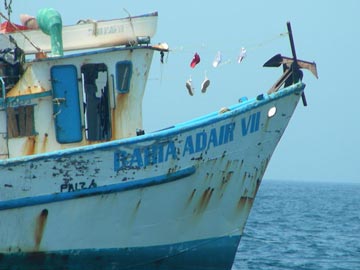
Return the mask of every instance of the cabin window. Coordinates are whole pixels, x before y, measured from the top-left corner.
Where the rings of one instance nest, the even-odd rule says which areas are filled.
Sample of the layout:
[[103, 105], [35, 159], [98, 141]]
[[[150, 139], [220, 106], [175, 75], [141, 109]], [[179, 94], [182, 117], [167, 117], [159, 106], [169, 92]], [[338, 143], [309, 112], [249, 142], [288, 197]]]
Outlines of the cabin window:
[[86, 137], [88, 141], [110, 140], [111, 136], [111, 122], [109, 102], [109, 93], [108, 72], [105, 64], [99, 63], [101, 64], [86, 64], [81, 67], [82, 78], [83, 82], [84, 109], [85, 119], [85, 125]]
[[29, 106], [11, 107], [7, 109], [8, 131], [8, 137], [11, 138], [21, 137], [34, 135], [35, 133], [34, 122], [34, 107], [35, 106], [31, 105]]
[[116, 76], [117, 88], [118, 92], [123, 93], [128, 93], [130, 89], [130, 82], [132, 74], [132, 63], [129, 61], [120, 61], [122, 62], [117, 62], [116, 67]]

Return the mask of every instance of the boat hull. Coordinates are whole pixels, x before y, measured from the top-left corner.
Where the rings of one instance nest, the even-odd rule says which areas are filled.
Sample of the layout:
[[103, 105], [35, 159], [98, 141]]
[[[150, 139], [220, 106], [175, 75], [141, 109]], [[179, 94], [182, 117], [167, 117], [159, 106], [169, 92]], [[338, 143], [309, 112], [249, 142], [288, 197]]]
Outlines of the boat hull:
[[[99, 264], [104, 269], [230, 269], [249, 213], [269, 161], [294, 111], [304, 87], [302, 82], [281, 91], [268, 95], [262, 95], [257, 98], [204, 117], [160, 131], [132, 138], [45, 154], [0, 161], [0, 197], [0, 265], [8, 269], [96, 269]], [[275, 115], [268, 114], [276, 107]]]
[[[221, 238], [201, 240], [172, 245], [140, 248], [102, 249], [71, 250], [55, 252], [35, 252], [10, 255], [0, 260], [1, 265], [7, 265], [6, 269], [24, 269], [31, 270], [50, 269], [54, 270], [63, 269], [84, 270], [82, 269], [97, 270], [102, 269], [106, 270], [121, 269], [139, 270], [160, 269], [184, 269], [189, 270], [216, 269], [221, 270], [226, 269], [230, 269], [232, 265], [232, 261], [240, 241], [239, 237], [225, 237]], [[9, 267], [11, 264], [13, 268]]]

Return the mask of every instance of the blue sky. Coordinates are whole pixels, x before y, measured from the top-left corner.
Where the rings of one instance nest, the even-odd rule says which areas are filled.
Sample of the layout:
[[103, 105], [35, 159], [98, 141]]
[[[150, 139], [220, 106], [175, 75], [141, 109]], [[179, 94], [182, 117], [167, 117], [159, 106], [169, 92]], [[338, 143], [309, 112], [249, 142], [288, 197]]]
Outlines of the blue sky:
[[[125, 9], [133, 15], [155, 11], [159, 12], [158, 31], [152, 43], [167, 42], [172, 50], [165, 59], [166, 63], [161, 66], [158, 53], [155, 55], [146, 93], [144, 97], [144, 126], [146, 131], [153, 131], [230, 105], [243, 96], [253, 97], [268, 90], [281, 74], [281, 70], [261, 67], [269, 58], [278, 53], [291, 57], [290, 47], [287, 36], [280, 35], [286, 31], [286, 22], [291, 21], [298, 58], [316, 62], [318, 67], [319, 81], [308, 72], [304, 71], [304, 81], [307, 85], [306, 92], [309, 107], [303, 107], [300, 103], [269, 165], [264, 179], [276, 179], [310, 181], [333, 181], [360, 182], [360, 178], [357, 167], [360, 162], [359, 152], [360, 122], [360, 108], [359, 104], [360, 90], [358, 82], [360, 57], [358, 51], [360, 47], [360, 1], [356, 0], [337, 1], [333, 0], [272, 1], [264, 0], [241, 1], [237, 0], [211, 1], [176, 1], [124, 0], [81, 1], [57, 0], [47, 1], [37, 0], [27, 1], [13, 0], [13, 9], [12, 20], [18, 22], [19, 14], [26, 13], [35, 15], [40, 8], [52, 7], [61, 12], [64, 24], [74, 24], [80, 19], [92, 18], [97, 20], [123, 17], [127, 16]], [[211, 65], [218, 50], [222, 53], [224, 64], [215, 69]], [[185, 81], [191, 76], [195, 89], [195, 96], [189, 96], [185, 87]], [[200, 93], [200, 85], [206, 74], [212, 83], [205, 94]], [[199, 53], [202, 62], [194, 69], [190, 69], [189, 64], [195, 52]], [[235, 62], [242, 46], [247, 49], [247, 56], [240, 65]], [[2, 5], [0, 10], [5, 13]]]

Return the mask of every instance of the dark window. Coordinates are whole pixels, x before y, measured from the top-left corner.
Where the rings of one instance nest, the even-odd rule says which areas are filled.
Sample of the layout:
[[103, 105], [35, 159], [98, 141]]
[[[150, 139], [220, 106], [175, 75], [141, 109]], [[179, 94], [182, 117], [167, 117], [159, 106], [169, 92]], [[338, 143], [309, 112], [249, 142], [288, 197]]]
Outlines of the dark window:
[[132, 63], [129, 61], [121, 61], [123, 62], [118, 62], [116, 65], [116, 77], [117, 87], [117, 91], [121, 93], [128, 93], [130, 88], [130, 83], [132, 72]]
[[106, 64], [98, 63], [100, 64], [86, 64], [81, 67], [82, 77], [83, 77], [84, 101], [85, 123], [86, 137], [89, 141], [106, 140], [111, 140], [111, 122], [109, 103], [109, 98], [108, 75]]
[[7, 109], [8, 129], [8, 137], [11, 138], [19, 137], [30, 136], [35, 134], [34, 121], [34, 106], [30, 105], [32, 106], [11, 107]]

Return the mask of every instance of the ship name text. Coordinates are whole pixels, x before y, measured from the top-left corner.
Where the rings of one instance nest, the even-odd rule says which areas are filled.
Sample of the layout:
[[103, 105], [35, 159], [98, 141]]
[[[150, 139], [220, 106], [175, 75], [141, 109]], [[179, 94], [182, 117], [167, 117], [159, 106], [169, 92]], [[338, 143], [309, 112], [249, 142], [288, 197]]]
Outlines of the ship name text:
[[[176, 160], [183, 157], [199, 153], [234, 141], [234, 138], [236, 123], [232, 122], [207, 130], [199, 131], [195, 133], [187, 135], [180, 144], [180, 135], [177, 138], [155, 143], [148, 146], [135, 146], [131, 149], [131, 145], [127, 147], [114, 152], [114, 171], [117, 171], [131, 169], [137, 169], [166, 162], [170, 160]], [[244, 137], [252, 133], [259, 131], [261, 114], [259, 111], [246, 117], [242, 118], [240, 123], [241, 131], [241, 135]]]

